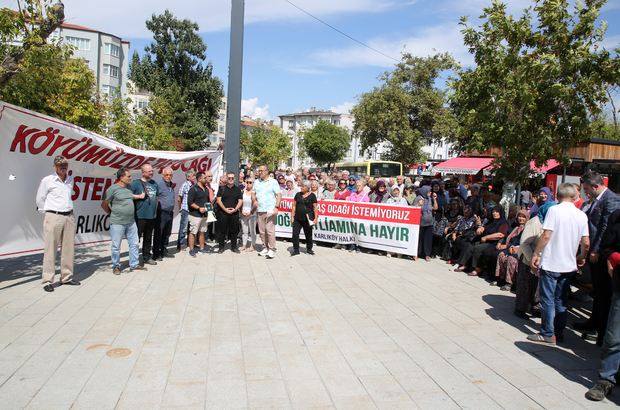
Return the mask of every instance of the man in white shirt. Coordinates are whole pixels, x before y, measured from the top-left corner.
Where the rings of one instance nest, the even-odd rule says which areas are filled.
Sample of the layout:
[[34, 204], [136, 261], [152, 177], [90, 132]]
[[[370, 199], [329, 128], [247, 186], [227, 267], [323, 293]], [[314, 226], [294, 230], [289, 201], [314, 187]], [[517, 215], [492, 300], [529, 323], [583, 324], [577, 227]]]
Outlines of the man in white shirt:
[[45, 242], [42, 275], [43, 289], [48, 292], [54, 292], [53, 284], [55, 273], [55, 264], [58, 245], [61, 244], [61, 274], [60, 285], [80, 285], [80, 282], [73, 280], [74, 256], [75, 221], [73, 210], [72, 194], [73, 190], [73, 178], [67, 174], [68, 166], [68, 160], [62, 156], [55, 156], [53, 164], [55, 173], [42, 179], [36, 195], [36, 204], [38, 211], [45, 214], [44, 218], [43, 233]]
[[[563, 341], [563, 333], [566, 323], [566, 311], [570, 279], [577, 270], [577, 266], [583, 266], [590, 246], [587, 216], [573, 205], [579, 194], [574, 186], [569, 183], [563, 183], [558, 188], [557, 196], [559, 205], [549, 208], [543, 224], [543, 230], [531, 263], [532, 271], [536, 272], [540, 269], [539, 278], [540, 300], [542, 320], [540, 334], [530, 335], [526, 339], [533, 341], [554, 344], [558, 341]], [[580, 254], [576, 257], [580, 243], [581, 247]]]

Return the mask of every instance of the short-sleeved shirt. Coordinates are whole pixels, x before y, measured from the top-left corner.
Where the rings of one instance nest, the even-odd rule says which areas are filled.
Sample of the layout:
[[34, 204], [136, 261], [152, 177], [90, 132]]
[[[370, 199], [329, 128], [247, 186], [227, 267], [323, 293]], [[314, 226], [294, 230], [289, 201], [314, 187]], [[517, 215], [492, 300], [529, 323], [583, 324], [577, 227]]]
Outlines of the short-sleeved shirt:
[[457, 188], [462, 195], [464, 199], [467, 199], [468, 195], [468, 191], [466, 187], [462, 184], [459, 184], [459, 185]]
[[314, 206], [317, 202], [316, 194], [310, 193], [305, 199], [300, 191], [294, 198], [296, 205], [295, 219], [300, 221], [304, 221], [308, 219], [306, 215], [307, 213], [314, 221]]
[[107, 189], [104, 199], [107, 203], [108, 201], [111, 209], [110, 224], [119, 225], [124, 225], [129, 224], [135, 221], [135, 210], [132, 190], [128, 186], [124, 187], [118, 184], [113, 185]]
[[174, 211], [175, 201], [174, 188], [172, 184], [168, 185], [163, 179], [158, 181], [159, 199], [159, 205], [163, 211]]
[[134, 195], [139, 195], [144, 192], [143, 181], [146, 187], [147, 193], [144, 199], [138, 200], [135, 201], [135, 211], [136, 219], [154, 219], [156, 211], [157, 201], [159, 194], [158, 184], [154, 180], [144, 181], [140, 179], [131, 182], [131, 189]]
[[264, 181], [260, 178], [255, 180], [252, 192], [256, 195], [256, 199], [259, 205], [257, 212], [271, 212], [275, 208], [277, 201], [277, 194], [280, 194], [281, 192], [278, 182], [274, 178], [269, 178]]
[[552, 231], [551, 237], [542, 254], [542, 258], [541, 267], [545, 270], [560, 273], [564, 273], [573, 272], [577, 270], [576, 258], [581, 238], [589, 236], [588, 220], [586, 214], [576, 208], [572, 202], [563, 202], [554, 207], [549, 208], [542, 227], [543, 231], [548, 230]]
[[188, 208], [187, 197], [189, 190], [193, 185], [190, 181], [186, 181], [180, 188], [178, 196], [182, 197], [181, 210], [188, 211], [190, 210]]
[[221, 198], [221, 201], [225, 208], [236, 208], [239, 200], [243, 200], [242, 190], [238, 186], [234, 185], [232, 188], [227, 185], [225, 185], [218, 188], [217, 198]]
[[195, 209], [190, 205], [195, 204], [200, 208], [205, 207], [205, 204], [210, 203], [210, 199], [209, 190], [205, 187], [203, 190], [198, 184], [194, 184], [189, 191], [188, 196], [187, 202], [189, 207], [189, 214], [196, 217], [202, 217], [206, 215], [201, 214], [198, 209]]

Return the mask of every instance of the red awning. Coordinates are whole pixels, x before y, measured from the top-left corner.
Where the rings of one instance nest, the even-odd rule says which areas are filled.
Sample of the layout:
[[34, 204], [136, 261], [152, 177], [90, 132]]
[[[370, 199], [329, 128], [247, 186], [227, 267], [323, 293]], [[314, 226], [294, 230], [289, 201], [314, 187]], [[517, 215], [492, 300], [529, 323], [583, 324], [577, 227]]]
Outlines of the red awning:
[[533, 160], [530, 164], [530, 168], [537, 173], [545, 173], [550, 170], [560, 165], [556, 160], [552, 159], [550, 159], [547, 163], [540, 168], [539, 168], [535, 166], [535, 162]]
[[458, 174], [476, 175], [481, 170], [489, 166], [493, 158], [467, 157], [458, 157], [446, 161], [439, 164], [434, 167], [432, 171], [436, 172]]

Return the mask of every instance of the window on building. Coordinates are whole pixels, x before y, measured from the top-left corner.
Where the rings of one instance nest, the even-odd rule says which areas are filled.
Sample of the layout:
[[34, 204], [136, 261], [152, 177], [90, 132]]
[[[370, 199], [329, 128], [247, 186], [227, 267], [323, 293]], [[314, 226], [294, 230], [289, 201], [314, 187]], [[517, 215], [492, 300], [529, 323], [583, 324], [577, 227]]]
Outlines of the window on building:
[[118, 67], [113, 65], [103, 64], [103, 74], [105, 75], [109, 75], [112, 77], [118, 77], [118, 71], [119, 71]]
[[220, 109], [225, 110], [226, 108], [226, 102], [222, 101], [221, 104], [221, 105]]
[[109, 97], [113, 97], [117, 95], [117, 88], [112, 86], [107, 85], [103, 85], [102, 88], [103, 94], [107, 94]]
[[75, 37], [66, 37], [67, 42], [68, 42], [79, 50], [90, 50], [90, 39], [79, 38]]
[[219, 132], [223, 134], [224, 132], [225, 134], [225, 126], [220, 126], [219, 128]]
[[137, 100], [137, 105], [138, 109], [143, 109], [147, 107], [148, 107], [148, 101], [146, 100]]
[[120, 47], [110, 43], [105, 43], [104, 46], [104, 52], [105, 54], [109, 54], [114, 56], [119, 57], [120, 53]]
[[439, 147], [443, 147], [443, 141], [439, 141], [438, 146]]
[[293, 120], [289, 120], [289, 124], [288, 127], [290, 128], [294, 128], [295, 126], [295, 121]]
[[437, 154], [437, 159], [442, 159], [442, 155], [440, 153], [438, 156]]
[[225, 115], [224, 113], [220, 113], [220, 119], [221, 121], [225, 121]]
[[339, 126], [340, 124], [340, 120], [338, 119], [334, 119], [333, 122], [333, 124]]

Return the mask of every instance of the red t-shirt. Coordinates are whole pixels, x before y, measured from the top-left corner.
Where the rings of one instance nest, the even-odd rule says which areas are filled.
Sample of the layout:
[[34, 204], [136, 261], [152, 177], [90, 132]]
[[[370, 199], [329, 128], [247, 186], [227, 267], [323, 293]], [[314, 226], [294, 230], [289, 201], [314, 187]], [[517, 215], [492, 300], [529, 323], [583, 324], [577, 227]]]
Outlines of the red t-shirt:
[[337, 200], [347, 200], [347, 199], [350, 195], [351, 194], [350, 191], [346, 190], [345, 192], [341, 194], [341, 191], [336, 192], [335, 196], [333, 197]]

